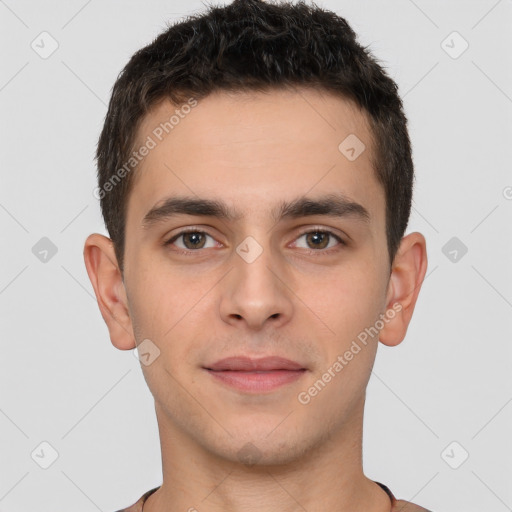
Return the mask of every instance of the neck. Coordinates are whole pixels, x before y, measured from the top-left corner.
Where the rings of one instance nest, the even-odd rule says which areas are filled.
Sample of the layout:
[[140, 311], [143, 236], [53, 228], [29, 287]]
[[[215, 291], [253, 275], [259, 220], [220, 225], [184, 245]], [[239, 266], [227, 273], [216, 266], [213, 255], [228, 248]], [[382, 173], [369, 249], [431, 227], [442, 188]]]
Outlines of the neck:
[[342, 430], [320, 441], [299, 457], [279, 464], [245, 464], [227, 459], [206, 450], [173, 424], [160, 408], [156, 406], [162, 451], [163, 482], [161, 487], [145, 501], [143, 512], [176, 512], [180, 511], [229, 512], [273, 512], [278, 509], [283, 512], [332, 510], [338, 512], [389, 512], [391, 508], [390, 499], [382, 488], [363, 474], [362, 465], [362, 435], [363, 403], [352, 419], [344, 425]]

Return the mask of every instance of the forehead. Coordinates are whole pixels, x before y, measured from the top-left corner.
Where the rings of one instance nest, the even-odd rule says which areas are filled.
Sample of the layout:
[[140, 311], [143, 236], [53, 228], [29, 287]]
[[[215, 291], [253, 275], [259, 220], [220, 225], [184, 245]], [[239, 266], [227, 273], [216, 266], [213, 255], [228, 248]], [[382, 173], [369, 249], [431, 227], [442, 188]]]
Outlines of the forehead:
[[199, 101], [188, 102], [184, 108], [163, 99], [146, 115], [139, 127], [135, 149], [152, 146], [137, 167], [127, 212], [139, 222], [151, 206], [172, 194], [225, 199], [243, 216], [247, 208], [252, 216], [270, 212], [278, 201], [295, 199], [299, 196], [338, 192], [366, 206], [373, 216], [384, 216], [384, 196], [372, 166], [373, 140], [366, 116], [353, 103], [332, 94], [303, 88], [294, 90], [274, 90], [266, 92], [216, 92]]

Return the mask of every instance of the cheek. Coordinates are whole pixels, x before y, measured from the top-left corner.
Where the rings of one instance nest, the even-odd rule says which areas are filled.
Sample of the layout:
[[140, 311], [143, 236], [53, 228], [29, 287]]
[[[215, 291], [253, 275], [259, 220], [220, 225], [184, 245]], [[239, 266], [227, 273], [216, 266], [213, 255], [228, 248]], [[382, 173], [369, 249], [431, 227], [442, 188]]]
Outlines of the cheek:
[[323, 277], [310, 280], [304, 284], [303, 292], [297, 294], [301, 297], [307, 297], [306, 303], [325, 323], [330, 329], [333, 336], [342, 344], [350, 340], [366, 327], [374, 324], [378, 317], [385, 295], [385, 286], [382, 275], [376, 267], [355, 262], [344, 266], [340, 266], [338, 270], [331, 270]]
[[308, 387], [303, 390], [311, 399], [312, 407], [322, 411], [326, 408], [332, 411], [328, 421], [335, 421], [339, 419], [337, 411], [344, 411], [356, 406], [366, 388], [374, 362], [377, 348], [378, 334], [372, 329], [379, 317], [384, 287], [378, 268], [369, 265], [351, 264], [325, 279], [312, 297], [311, 307], [330, 329], [322, 339], [317, 340], [323, 351], [322, 362], [318, 365], [308, 381]]
[[204, 327], [212, 325], [212, 317], [215, 305], [211, 302], [213, 295], [207, 294], [219, 279], [214, 276], [208, 277], [208, 272], [191, 274], [174, 267], [154, 263], [145, 267], [141, 265], [134, 274], [135, 280], [131, 283], [129, 300], [133, 326], [138, 342], [149, 338], [158, 348], [163, 356], [158, 363], [174, 373], [184, 371], [187, 366], [193, 363], [190, 359], [193, 354], [200, 353], [202, 338], [205, 334]]
[[163, 263], [156, 258], [145, 258], [144, 252], [134, 256], [132, 261], [136, 262], [130, 275], [130, 308], [137, 323], [155, 336], [162, 337], [185, 313], [192, 306], [192, 302], [200, 291], [202, 280], [197, 275], [188, 277], [176, 267]]

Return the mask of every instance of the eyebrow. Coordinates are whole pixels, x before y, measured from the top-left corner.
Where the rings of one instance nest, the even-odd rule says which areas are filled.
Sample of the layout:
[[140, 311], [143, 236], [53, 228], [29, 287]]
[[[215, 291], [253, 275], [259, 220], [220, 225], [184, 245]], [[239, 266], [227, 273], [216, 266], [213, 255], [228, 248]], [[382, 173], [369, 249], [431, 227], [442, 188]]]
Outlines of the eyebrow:
[[[317, 198], [300, 197], [290, 202], [281, 201], [269, 214], [275, 223], [280, 220], [319, 215], [331, 217], [351, 217], [369, 223], [371, 216], [365, 207], [341, 194], [333, 193]], [[241, 219], [245, 216], [221, 200], [200, 198], [185, 196], [170, 197], [158, 203], [146, 213], [142, 222], [143, 227], [148, 228], [157, 223], [179, 215], [203, 216], [233, 222]]]

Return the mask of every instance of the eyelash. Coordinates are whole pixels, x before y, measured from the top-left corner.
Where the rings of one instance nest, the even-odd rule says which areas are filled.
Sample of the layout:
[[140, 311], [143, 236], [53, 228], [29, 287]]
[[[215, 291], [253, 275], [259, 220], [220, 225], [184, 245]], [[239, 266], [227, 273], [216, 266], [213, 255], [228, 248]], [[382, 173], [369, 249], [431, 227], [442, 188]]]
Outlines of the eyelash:
[[[341, 246], [347, 246], [347, 244], [340, 236], [329, 230], [318, 228], [315, 228], [305, 231], [299, 234], [296, 239], [311, 233], [317, 233], [326, 234], [336, 239]], [[173, 237], [163, 243], [165, 247], [170, 245], [181, 236], [188, 233], [199, 233], [215, 238], [205, 231], [200, 229], [188, 228], [172, 236]], [[317, 256], [324, 254], [330, 254], [340, 249], [338, 246], [327, 249], [302, 249], [309, 254]], [[201, 249], [191, 250], [186, 250], [179, 248], [175, 251], [181, 254], [189, 254], [202, 251]]]

